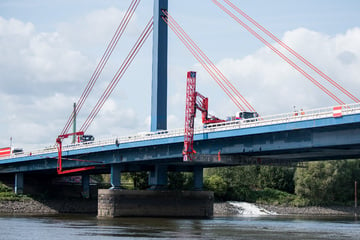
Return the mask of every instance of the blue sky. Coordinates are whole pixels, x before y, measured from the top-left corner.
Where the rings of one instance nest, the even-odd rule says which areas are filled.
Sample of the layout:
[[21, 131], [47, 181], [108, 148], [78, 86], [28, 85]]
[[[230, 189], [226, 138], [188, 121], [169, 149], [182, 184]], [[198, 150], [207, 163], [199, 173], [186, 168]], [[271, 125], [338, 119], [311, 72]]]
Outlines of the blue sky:
[[[1, 113], [0, 122], [0, 146], [7, 146], [12, 135], [16, 146], [30, 148], [53, 144], [57, 135], [62, 129], [71, 110], [72, 102], [77, 101], [131, 0], [51, 0], [0, 0], [0, 98]], [[169, 11], [205, 52], [261, 114], [268, 115], [291, 111], [294, 106], [306, 109], [330, 106], [337, 104], [267, 49], [256, 39], [214, 5], [210, 0], [169, 0]], [[315, 1], [305, 0], [243, 1], [233, 0], [236, 5], [350, 91], [359, 97], [360, 51], [360, 1], [320, 0]], [[149, 130], [151, 72], [151, 55], [152, 39], [149, 39], [89, 130], [96, 137], [116, 135], [121, 136]], [[198, 91], [210, 98], [210, 112], [222, 118], [235, 113], [237, 109], [175, 36], [169, 32], [169, 53], [168, 128], [182, 128], [184, 123], [185, 85], [186, 71], [198, 70]], [[135, 16], [118, 45], [93, 94], [79, 117], [80, 124], [120, 64], [140, 32], [152, 14], [153, 0], [142, 0]], [[346, 103], [351, 103], [349, 99], [343, 98]]]

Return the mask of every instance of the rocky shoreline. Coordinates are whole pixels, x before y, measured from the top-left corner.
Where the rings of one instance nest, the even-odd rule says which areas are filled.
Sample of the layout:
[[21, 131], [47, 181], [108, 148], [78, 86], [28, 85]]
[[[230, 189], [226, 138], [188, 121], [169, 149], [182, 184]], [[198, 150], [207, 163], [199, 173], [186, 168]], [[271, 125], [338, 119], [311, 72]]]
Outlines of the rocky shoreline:
[[[0, 201], [0, 215], [47, 215], [63, 213], [97, 214], [97, 200], [76, 199], [68, 200], [49, 200], [39, 201], [32, 199], [27, 199], [19, 201]], [[356, 214], [360, 217], [360, 208], [355, 209], [354, 207], [335, 206], [331, 207], [318, 207], [314, 206], [308, 207], [299, 207], [277, 206], [262, 204], [253, 204], [266, 215], [273, 215], [292, 216], [296, 215], [303, 216], [353, 216]], [[241, 209], [240, 209], [231, 202], [214, 203], [214, 216], [242, 216]]]
[[[278, 206], [263, 204], [253, 204], [257, 207], [267, 215], [296, 216], [353, 216], [356, 214], [358, 217], [360, 214], [360, 209], [359, 207], [355, 209], [354, 207], [338, 206], [320, 207], [318, 206], [300, 207]], [[241, 216], [239, 209], [229, 202], [225, 202], [221, 203], [214, 203], [214, 216]]]
[[0, 201], [0, 214], [3, 215], [49, 215], [63, 213], [74, 213], [93, 214], [97, 214], [97, 200], [78, 199], [66, 200], [47, 200], [39, 201], [32, 199], [24, 199], [26, 200], [14, 201]]

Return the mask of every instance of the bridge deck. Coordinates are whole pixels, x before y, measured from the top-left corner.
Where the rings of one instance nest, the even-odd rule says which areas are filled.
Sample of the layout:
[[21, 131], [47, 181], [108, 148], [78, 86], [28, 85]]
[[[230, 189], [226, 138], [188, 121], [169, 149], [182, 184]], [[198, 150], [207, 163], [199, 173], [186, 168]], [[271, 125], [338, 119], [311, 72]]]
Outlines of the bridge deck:
[[[271, 159], [313, 160], [327, 158], [332, 160], [341, 156], [348, 157], [360, 156], [358, 148], [360, 144], [360, 131], [360, 104], [344, 105], [340, 112], [333, 107], [312, 110], [304, 112], [292, 113], [270, 116], [262, 116], [256, 119], [231, 121], [217, 124], [210, 124], [195, 129], [195, 149], [201, 154], [216, 154], [220, 151], [224, 155], [241, 155]], [[72, 144], [63, 146], [63, 156], [94, 160], [100, 160], [106, 164], [118, 162], [126, 163], [138, 161], [160, 161], [174, 159], [180, 164], [184, 135], [184, 129], [176, 129], [156, 132], [142, 133], [131, 136], [110, 138], [87, 143]], [[22, 169], [35, 170], [56, 168], [57, 149], [53, 147], [26, 152], [0, 159], [0, 172], [13, 171]], [[87, 165], [90, 163], [73, 162], [68, 165]]]

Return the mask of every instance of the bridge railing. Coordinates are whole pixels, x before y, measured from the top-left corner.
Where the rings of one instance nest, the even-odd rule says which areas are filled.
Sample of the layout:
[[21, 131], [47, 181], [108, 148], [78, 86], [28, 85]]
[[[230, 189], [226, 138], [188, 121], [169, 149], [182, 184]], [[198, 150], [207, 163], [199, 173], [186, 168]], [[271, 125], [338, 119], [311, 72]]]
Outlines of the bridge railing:
[[[206, 128], [205, 132], [209, 132], [223, 130], [241, 128], [257, 127], [258, 126], [272, 125], [286, 123], [316, 119], [334, 117], [334, 107], [325, 107], [316, 109], [295, 111], [289, 113], [281, 114], [266, 116], [261, 116], [257, 118], [230, 121], [226, 122], [211, 124], [204, 126]], [[356, 103], [342, 106], [341, 113], [343, 115], [348, 115], [353, 114], [360, 113], [360, 104]]]
[[[237, 120], [199, 126], [194, 129], [194, 134], [198, 134], [205, 133], [243, 128], [247, 128], [287, 123], [333, 117], [334, 115], [334, 107], [328, 107], [324, 108], [321, 108], [303, 111], [302, 110], [295, 112], [266, 116], [261, 116], [257, 118]], [[174, 129], [170, 130], [165, 130], [154, 132], [143, 132], [135, 135], [118, 137], [110, 137], [108, 138], [90, 142], [70, 144], [63, 146], [63, 151], [67, 151], [95, 147], [133, 142], [175, 137], [184, 135], [184, 129]], [[32, 151], [14, 154], [8, 157], [3, 157], [0, 159], [23, 157], [21, 156], [40, 155], [58, 152], [55, 145], [42, 149], [34, 150]], [[341, 115], [347, 115], [360, 113], [360, 104], [356, 103], [357, 104], [343, 105], [341, 111]]]

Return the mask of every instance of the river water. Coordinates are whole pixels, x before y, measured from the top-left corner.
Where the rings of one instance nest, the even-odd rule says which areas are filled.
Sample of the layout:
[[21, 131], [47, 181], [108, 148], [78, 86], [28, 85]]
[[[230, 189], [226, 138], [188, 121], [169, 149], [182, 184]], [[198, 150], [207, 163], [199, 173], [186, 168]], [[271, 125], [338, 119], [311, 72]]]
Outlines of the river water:
[[186, 219], [140, 218], [135, 218], [99, 219], [94, 216], [74, 215], [58, 215], [54, 216], [26, 217], [0, 216], [0, 240], [26, 240], [30, 239], [39, 240], [45, 239], [54, 240], [94, 240], [103, 239], [107, 240], [120, 239], [248, 239], [252, 240], [275, 239], [279, 240], [284, 239], [327, 239], [342, 239], [346, 240], [355, 239], [360, 239], [360, 222], [355, 217], [341, 218], [310, 218], [271, 216], [251, 217], [240, 216], [232, 217], [217, 217], [208, 220]]

